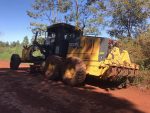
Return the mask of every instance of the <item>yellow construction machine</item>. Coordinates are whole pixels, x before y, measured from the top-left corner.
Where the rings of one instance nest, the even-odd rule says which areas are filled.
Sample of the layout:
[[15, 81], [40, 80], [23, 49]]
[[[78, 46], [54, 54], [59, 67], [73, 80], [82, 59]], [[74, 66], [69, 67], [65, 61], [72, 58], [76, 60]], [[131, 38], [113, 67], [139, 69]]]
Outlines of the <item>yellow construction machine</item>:
[[[64, 81], [66, 83], [70, 85], [75, 86], [83, 83], [88, 75], [92, 75], [95, 76], [100, 79], [111, 79], [119, 77], [123, 77], [132, 76], [136, 75], [137, 71], [139, 68], [139, 66], [131, 62], [128, 51], [124, 50], [121, 50], [118, 46], [117, 41], [114, 41], [109, 38], [98, 37], [88, 36], [83, 36], [83, 34], [82, 30], [74, 26], [68, 24], [62, 23], [58, 23], [47, 27], [47, 30], [45, 40], [43, 44], [39, 44], [36, 40], [37, 36], [37, 33], [35, 39], [32, 45], [28, 47], [24, 47], [22, 54], [22, 58], [18, 55], [17, 54], [13, 54], [11, 58], [10, 67], [12, 69], [18, 69], [20, 63], [23, 62], [29, 63], [28, 62], [35, 64], [31, 66], [32, 73], [33, 72], [37, 70], [41, 70], [44, 74], [47, 79], [60, 79]], [[43, 56], [39, 56], [35, 57], [33, 56], [33, 52], [37, 50], [37, 49], [40, 50]]]

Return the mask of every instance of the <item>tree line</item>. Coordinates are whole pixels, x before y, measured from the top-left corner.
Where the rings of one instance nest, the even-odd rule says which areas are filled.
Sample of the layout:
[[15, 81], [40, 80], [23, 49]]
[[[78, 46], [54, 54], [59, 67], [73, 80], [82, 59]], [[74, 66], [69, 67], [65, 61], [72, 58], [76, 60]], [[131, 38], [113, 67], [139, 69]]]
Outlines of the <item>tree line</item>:
[[9, 42], [0, 41], [0, 47], [18, 47], [16, 46], [20, 47], [18, 46], [29, 45], [30, 43], [29, 39], [26, 35], [23, 39], [23, 41], [21, 43], [19, 40], [15, 41]]
[[[26, 46], [32, 45], [32, 41], [33, 42], [35, 37], [32, 37], [31, 40], [27, 37], [29, 36], [25, 36], [23, 39], [23, 40], [21, 43], [19, 40], [15, 41], [9, 42], [0, 41], [0, 47], [20, 47], [21, 46], [22, 47], [28, 45]], [[37, 38], [38, 43], [43, 44], [44, 42], [44, 38], [40, 36]]]

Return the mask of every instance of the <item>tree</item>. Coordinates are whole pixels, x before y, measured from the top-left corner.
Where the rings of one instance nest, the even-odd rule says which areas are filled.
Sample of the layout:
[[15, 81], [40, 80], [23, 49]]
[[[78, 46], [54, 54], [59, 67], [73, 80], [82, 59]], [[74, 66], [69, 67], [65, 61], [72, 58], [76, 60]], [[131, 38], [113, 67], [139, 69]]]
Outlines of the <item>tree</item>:
[[143, 33], [140, 34], [137, 39], [138, 44], [141, 45], [143, 54], [148, 58], [150, 59], [149, 55], [150, 57], [150, 26], [147, 31]]
[[[46, 39], [42, 36], [38, 36], [36, 41], [40, 44], [43, 45], [45, 40]], [[35, 39], [35, 37], [32, 37], [31, 40], [32, 43]]]
[[32, 7], [31, 10], [27, 11], [28, 16], [29, 16], [34, 19], [37, 20], [46, 21], [46, 24], [34, 22], [31, 22], [31, 26], [36, 26], [37, 28], [37, 26], [41, 28], [41, 27], [45, 27], [47, 24], [50, 25], [54, 23], [62, 22], [65, 20], [62, 17], [65, 12], [66, 14], [69, 8], [70, 8], [72, 3], [71, 0], [35, 0], [33, 4], [32, 3]]
[[7, 42], [9, 41], [5, 42], [5, 46], [8, 47], [9, 47], [9, 42]]
[[106, 10], [109, 10], [109, 13], [112, 19], [111, 18], [110, 27], [113, 29], [109, 30], [109, 34], [112, 36], [119, 37], [136, 37], [142, 31], [146, 28], [146, 20], [150, 15], [150, 7], [149, 0], [110, 0], [110, 5], [108, 9]]
[[18, 44], [14, 41], [12, 42], [11, 42], [10, 46], [12, 47], [16, 47], [17, 45]]
[[[31, 18], [39, 20], [43, 20], [47, 22], [46, 24], [50, 25], [56, 23], [63, 22], [76, 25], [78, 27], [82, 28], [83, 31], [90, 33], [97, 32], [98, 30], [99, 25], [103, 22], [102, 19], [102, 11], [104, 7], [101, 7], [104, 5], [102, 1], [103, 0], [35, 0], [35, 1], [32, 6], [32, 8], [29, 12], [28, 10], [27, 13]], [[44, 25], [40, 23], [32, 22], [31, 25], [34, 26], [42, 27], [46, 25]], [[98, 7], [98, 11], [97, 9]]]
[[29, 41], [28, 36], [25, 36], [22, 42], [22, 45], [29, 45]]
[[9, 42], [6, 42], [0, 41], [0, 47], [8, 47], [9, 46]]
[[20, 43], [18, 39], [16, 42], [16, 46], [20, 46]]
[[74, 0], [73, 4], [72, 2], [72, 7], [70, 9], [70, 13], [66, 15], [65, 16], [66, 23], [72, 23], [78, 27], [79, 27], [83, 30], [84, 34], [89, 34], [94, 33], [94, 34], [98, 32], [99, 31], [99, 27], [103, 22], [103, 12], [105, 9], [103, 2], [104, 1], [98, 0]]

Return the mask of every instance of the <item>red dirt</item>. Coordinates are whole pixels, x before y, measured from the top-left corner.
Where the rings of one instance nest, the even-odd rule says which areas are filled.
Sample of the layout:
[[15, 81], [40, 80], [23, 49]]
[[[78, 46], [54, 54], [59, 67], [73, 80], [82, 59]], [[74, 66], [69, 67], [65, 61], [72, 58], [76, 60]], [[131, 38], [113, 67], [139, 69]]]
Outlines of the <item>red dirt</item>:
[[13, 71], [9, 69], [9, 61], [0, 61], [0, 113], [150, 113], [150, 90], [144, 91], [140, 89], [135, 87], [131, 87], [124, 89], [107, 90], [98, 86], [94, 86], [90, 84], [86, 83], [84, 87], [70, 87], [64, 84], [60, 81], [49, 81], [47, 84], [43, 83], [43, 79], [42, 75], [38, 74], [30, 74], [28, 71], [28, 64], [22, 64], [20, 69], [17, 71]]

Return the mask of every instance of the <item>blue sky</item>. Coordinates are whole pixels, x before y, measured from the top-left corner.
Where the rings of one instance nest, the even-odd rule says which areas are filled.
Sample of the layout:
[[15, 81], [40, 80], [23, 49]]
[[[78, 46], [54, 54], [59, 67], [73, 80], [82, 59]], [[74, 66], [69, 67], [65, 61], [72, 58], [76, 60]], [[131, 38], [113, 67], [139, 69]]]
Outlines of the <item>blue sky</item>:
[[[0, 0], [0, 41], [6, 41], [10, 42], [19, 40], [21, 43], [25, 36], [28, 36], [30, 40], [32, 36], [31, 28], [30, 30], [29, 26], [30, 28], [30, 22], [33, 20], [27, 15], [26, 11], [30, 9], [31, 9], [31, 4], [35, 1], [33, 0]], [[107, 34], [105, 33], [101, 34], [105, 36]]]
[[30, 29], [29, 30], [30, 24], [31, 19], [27, 16], [26, 12], [31, 6], [31, 2], [32, 4], [33, 0], [0, 0], [0, 41], [8, 41], [10, 42], [20, 40], [18, 41], [22, 41], [25, 35], [26, 36], [31, 37], [32, 35], [32, 33]]

